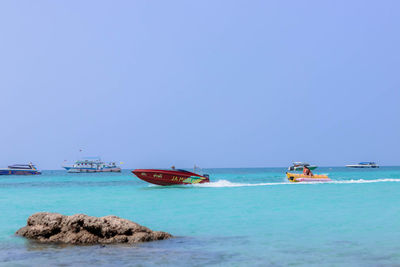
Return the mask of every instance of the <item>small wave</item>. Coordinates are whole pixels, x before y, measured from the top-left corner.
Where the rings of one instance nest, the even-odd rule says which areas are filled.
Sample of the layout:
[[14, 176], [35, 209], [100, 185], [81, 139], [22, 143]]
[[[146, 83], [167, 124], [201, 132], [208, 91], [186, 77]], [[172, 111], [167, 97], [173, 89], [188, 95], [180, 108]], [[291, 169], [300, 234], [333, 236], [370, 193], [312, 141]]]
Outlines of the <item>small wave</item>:
[[288, 185], [311, 184], [356, 184], [369, 183], [392, 182], [400, 182], [400, 179], [385, 178], [383, 179], [379, 179], [367, 180], [363, 179], [353, 180], [333, 180], [329, 182], [304, 182], [300, 183], [280, 182], [258, 183], [238, 183], [232, 182], [225, 180], [219, 180], [215, 182], [206, 183], [202, 184], [193, 184], [193, 186], [198, 187], [209, 187], [213, 188], [234, 187], [248, 187], [265, 186]]

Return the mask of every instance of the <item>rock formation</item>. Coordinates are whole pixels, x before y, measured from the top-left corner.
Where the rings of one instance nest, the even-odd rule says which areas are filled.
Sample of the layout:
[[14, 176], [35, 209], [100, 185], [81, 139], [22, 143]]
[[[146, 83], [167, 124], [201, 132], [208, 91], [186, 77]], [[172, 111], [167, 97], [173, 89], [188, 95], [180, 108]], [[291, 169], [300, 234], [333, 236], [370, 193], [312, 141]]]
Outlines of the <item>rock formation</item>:
[[100, 244], [123, 243], [127, 243], [131, 244], [136, 243], [167, 239], [173, 237], [165, 232], [153, 231], [145, 227], [131, 221], [114, 216], [97, 217], [93, 217], [82, 214], [67, 216], [56, 213], [39, 212], [32, 215], [28, 218], [26, 226], [18, 230], [15, 234], [42, 242], [62, 243], [73, 244]]

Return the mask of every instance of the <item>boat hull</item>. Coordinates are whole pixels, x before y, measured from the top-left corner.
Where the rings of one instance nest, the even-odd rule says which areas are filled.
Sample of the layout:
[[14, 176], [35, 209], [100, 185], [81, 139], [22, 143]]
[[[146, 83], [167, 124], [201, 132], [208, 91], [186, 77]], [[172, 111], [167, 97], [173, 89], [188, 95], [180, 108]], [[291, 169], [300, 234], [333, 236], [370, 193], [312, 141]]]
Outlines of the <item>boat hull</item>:
[[346, 165], [346, 167], [351, 168], [379, 168], [379, 166], [375, 165]]
[[175, 185], [196, 184], [205, 183], [209, 182], [209, 177], [203, 176], [190, 172], [176, 170], [168, 170], [146, 169], [137, 169], [131, 172], [136, 175], [140, 179], [149, 183], [165, 186], [170, 185]]
[[5, 170], [0, 170], [0, 175], [40, 175], [41, 173], [40, 171], [34, 170], [11, 170], [3, 169]]
[[325, 175], [317, 175], [309, 176], [302, 174], [291, 173], [287, 172], [286, 174], [287, 178], [290, 182], [328, 182], [332, 180], [327, 176]]
[[121, 168], [105, 168], [101, 169], [87, 168], [80, 168], [64, 167], [67, 171], [69, 173], [90, 173], [107, 172], [121, 172]]

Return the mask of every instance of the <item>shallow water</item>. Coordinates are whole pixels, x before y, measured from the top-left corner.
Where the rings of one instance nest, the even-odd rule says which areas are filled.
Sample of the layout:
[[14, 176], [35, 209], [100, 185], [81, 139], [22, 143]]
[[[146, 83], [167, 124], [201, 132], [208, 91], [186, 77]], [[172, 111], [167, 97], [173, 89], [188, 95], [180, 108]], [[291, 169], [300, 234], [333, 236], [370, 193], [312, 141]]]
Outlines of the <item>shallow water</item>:
[[[356, 266], [375, 265], [400, 265], [400, 167], [383, 167], [375, 169], [318, 168], [315, 172], [329, 175], [334, 181], [327, 183], [303, 184], [290, 184], [285, 181], [285, 168], [217, 169], [204, 170], [211, 176], [212, 183], [203, 185], [162, 187], [148, 184], [136, 178], [128, 170], [121, 173], [69, 174], [63, 171], [44, 171], [42, 176], [0, 176], [0, 262], [4, 265], [50, 266], [59, 265], [119, 265], [123, 266], [172, 265], [194, 266], [207, 265], [261, 266], [270, 265], [352, 265]], [[168, 240], [131, 246], [122, 245], [96, 246], [59, 246], [39, 244], [14, 236], [14, 232], [26, 224], [27, 216], [40, 211], [57, 212], [70, 215], [80, 213], [96, 216], [115, 215], [135, 221], [152, 229], [170, 232], [176, 237]]]

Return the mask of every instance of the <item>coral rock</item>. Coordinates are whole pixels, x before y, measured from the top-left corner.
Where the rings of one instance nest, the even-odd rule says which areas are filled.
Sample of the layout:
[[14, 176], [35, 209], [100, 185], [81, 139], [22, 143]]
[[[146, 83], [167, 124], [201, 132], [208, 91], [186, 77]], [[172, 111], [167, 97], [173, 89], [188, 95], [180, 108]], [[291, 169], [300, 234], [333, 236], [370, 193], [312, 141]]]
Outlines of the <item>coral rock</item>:
[[94, 217], [81, 214], [67, 216], [56, 213], [39, 212], [30, 216], [27, 221], [27, 225], [16, 232], [17, 235], [36, 240], [40, 242], [48, 242], [74, 244], [100, 244], [123, 243], [127, 243], [131, 244], [136, 243], [167, 239], [172, 237], [169, 233], [149, 230], [150, 229], [128, 220], [120, 218], [116, 216]]

